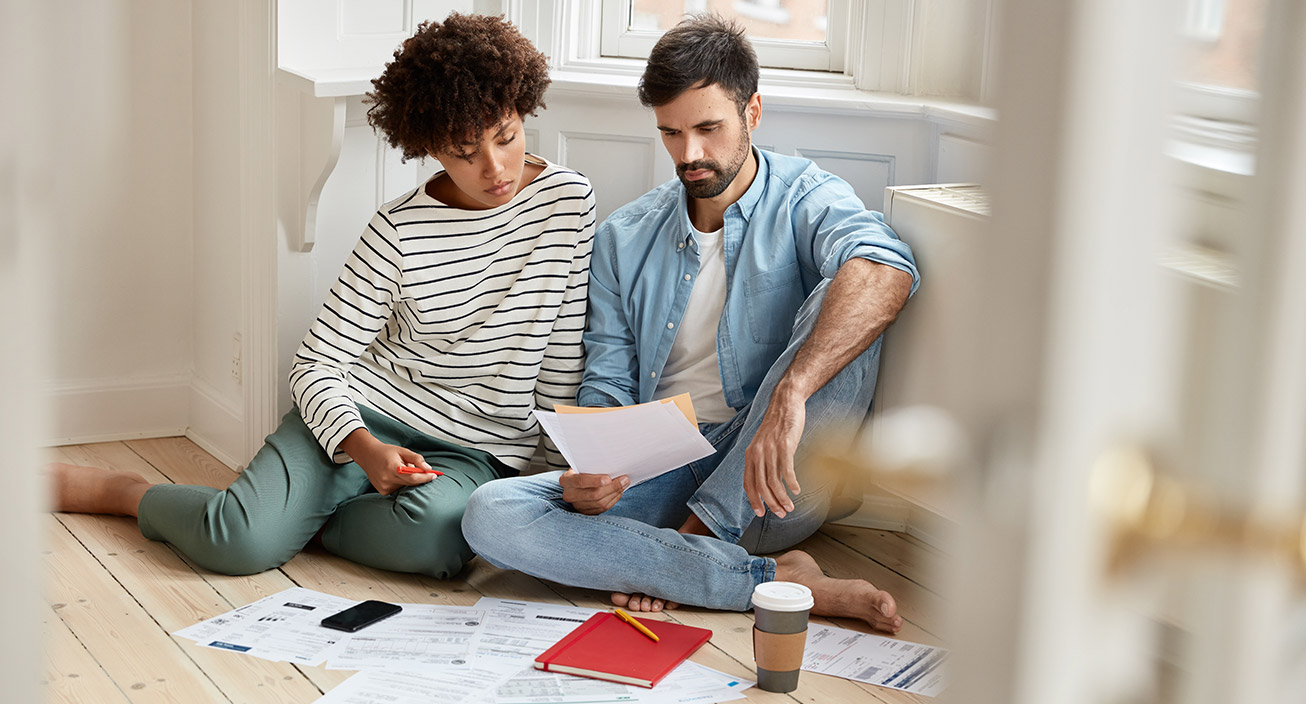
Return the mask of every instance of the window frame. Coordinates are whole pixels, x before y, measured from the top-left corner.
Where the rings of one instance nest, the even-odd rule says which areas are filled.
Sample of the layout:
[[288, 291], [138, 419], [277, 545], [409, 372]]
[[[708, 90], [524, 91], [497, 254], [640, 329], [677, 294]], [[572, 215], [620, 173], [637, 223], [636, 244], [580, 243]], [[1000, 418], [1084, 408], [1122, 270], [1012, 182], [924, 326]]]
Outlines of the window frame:
[[[852, 0], [828, 0], [826, 39], [824, 43], [796, 42], [758, 38], [750, 38], [762, 67], [778, 69], [826, 72], [840, 74], [845, 73], [848, 67], [848, 48], [854, 39], [849, 35], [860, 34], [852, 21]], [[630, 29], [633, 0], [601, 0], [601, 27], [599, 55], [606, 58], [645, 59], [663, 32]]]

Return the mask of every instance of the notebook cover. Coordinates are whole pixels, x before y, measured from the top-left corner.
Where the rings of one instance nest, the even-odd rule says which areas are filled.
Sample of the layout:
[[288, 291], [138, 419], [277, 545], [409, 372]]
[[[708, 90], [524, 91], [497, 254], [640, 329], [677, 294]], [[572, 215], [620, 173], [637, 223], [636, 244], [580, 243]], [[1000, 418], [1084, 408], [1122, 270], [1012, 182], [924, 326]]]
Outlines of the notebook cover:
[[712, 634], [710, 630], [653, 619], [638, 619], [651, 631], [658, 635], [660, 640], [656, 643], [610, 612], [597, 613], [535, 659], [535, 667], [542, 670], [567, 673], [647, 687], [652, 687], [709, 640]]

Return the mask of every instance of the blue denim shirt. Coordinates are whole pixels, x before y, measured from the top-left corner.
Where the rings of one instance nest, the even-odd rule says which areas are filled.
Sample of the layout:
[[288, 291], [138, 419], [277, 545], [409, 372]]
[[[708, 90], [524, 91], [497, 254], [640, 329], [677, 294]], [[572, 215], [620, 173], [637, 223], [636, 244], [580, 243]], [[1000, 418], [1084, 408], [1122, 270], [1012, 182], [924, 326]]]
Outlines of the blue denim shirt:
[[[812, 161], [754, 149], [759, 169], [749, 189], [724, 212], [724, 248], [727, 294], [716, 334], [719, 366], [726, 402], [737, 410], [751, 402], [764, 376], [786, 347], [798, 309], [820, 280], [834, 277], [842, 264], [857, 256], [911, 273], [913, 294], [920, 281], [910, 249], [884, 222], [881, 213], [867, 210], [847, 182], [818, 168]], [[685, 188], [674, 178], [613, 213], [597, 230], [590, 269], [588, 326], [583, 337], [587, 358], [577, 402], [583, 406], [618, 406], [651, 401], [676, 334], [712, 334], [712, 330], [678, 330], [699, 269], [699, 256], [687, 212]]]

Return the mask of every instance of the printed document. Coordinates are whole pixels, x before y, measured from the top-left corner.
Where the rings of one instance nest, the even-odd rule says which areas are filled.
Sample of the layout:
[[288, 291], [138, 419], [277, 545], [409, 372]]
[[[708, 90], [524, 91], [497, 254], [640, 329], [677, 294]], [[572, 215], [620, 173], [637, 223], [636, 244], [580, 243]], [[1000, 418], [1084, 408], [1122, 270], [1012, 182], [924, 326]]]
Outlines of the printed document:
[[809, 626], [802, 669], [933, 697], [943, 691], [947, 684], [945, 665], [949, 655], [948, 651], [941, 648], [878, 636], [830, 626], [813, 624]]
[[471, 642], [478, 631], [485, 614], [483, 610], [428, 604], [405, 604], [400, 613], [351, 635], [329, 654], [326, 669], [345, 670], [382, 669], [423, 669], [435, 666], [469, 667]]
[[573, 469], [579, 472], [629, 476], [633, 485], [712, 454], [715, 450], [674, 402], [667, 400], [588, 413], [534, 411], [538, 420]]

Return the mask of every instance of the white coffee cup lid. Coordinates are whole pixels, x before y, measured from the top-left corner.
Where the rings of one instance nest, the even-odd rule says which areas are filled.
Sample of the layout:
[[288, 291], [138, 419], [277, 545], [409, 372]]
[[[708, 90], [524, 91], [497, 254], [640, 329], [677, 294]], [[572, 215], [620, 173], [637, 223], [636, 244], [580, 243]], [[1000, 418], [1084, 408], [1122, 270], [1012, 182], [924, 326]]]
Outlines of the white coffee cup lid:
[[790, 582], [774, 581], [756, 585], [752, 597], [752, 605], [773, 611], [790, 612], [809, 610], [814, 606], [814, 600], [810, 589], [803, 585]]

